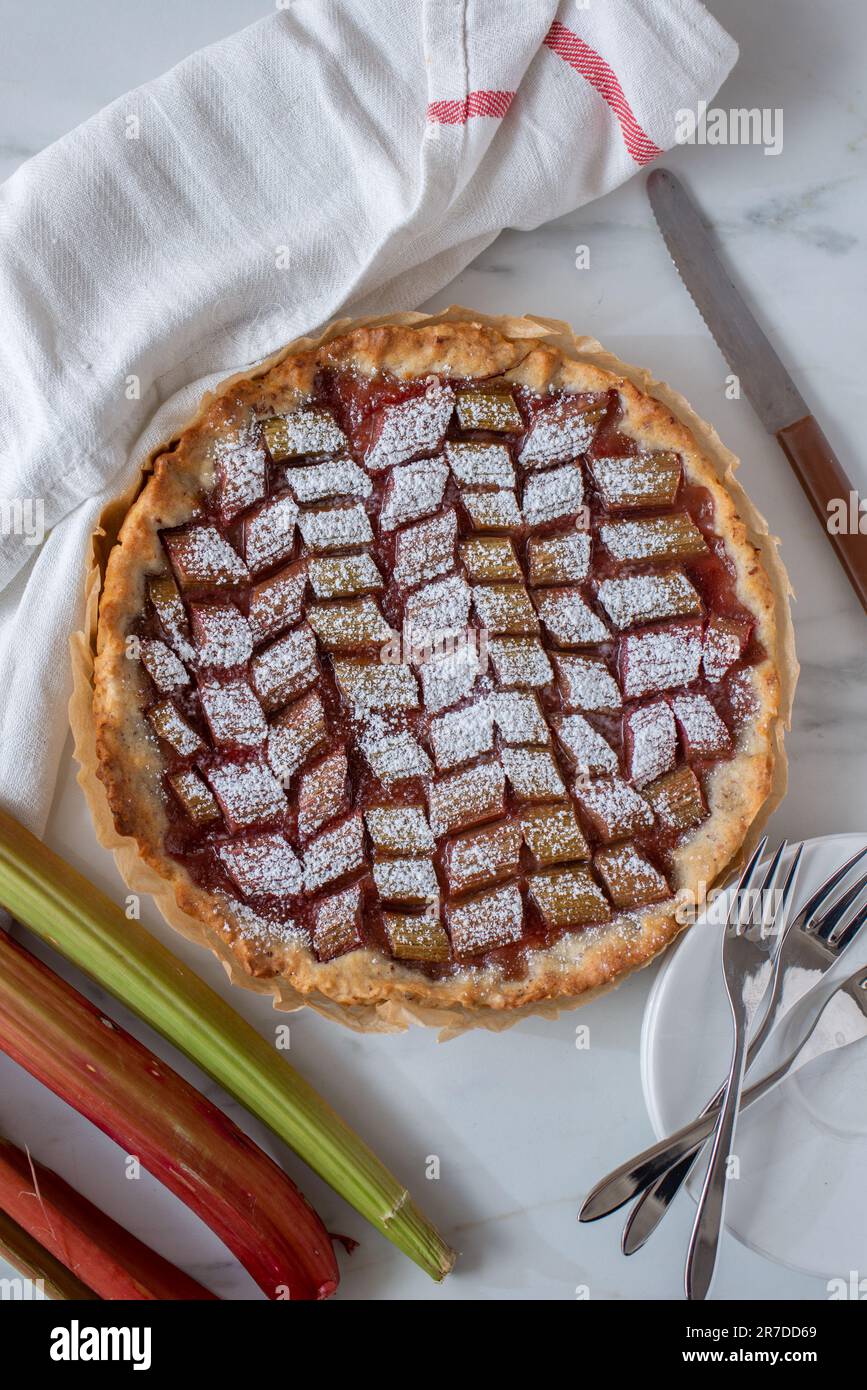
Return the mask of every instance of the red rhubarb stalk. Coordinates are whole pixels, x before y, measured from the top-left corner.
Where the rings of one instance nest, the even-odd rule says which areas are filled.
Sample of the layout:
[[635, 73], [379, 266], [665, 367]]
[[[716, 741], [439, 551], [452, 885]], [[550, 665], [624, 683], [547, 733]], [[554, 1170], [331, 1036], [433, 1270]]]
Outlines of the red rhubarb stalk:
[[213, 1300], [216, 1296], [119, 1225], [68, 1184], [61, 1176], [32, 1159], [9, 1141], [0, 1136], [0, 1207], [97, 1295], [104, 1300]]
[[235, 1255], [270, 1299], [311, 1299], [327, 1297], [337, 1286], [339, 1274], [330, 1239], [319, 1218], [285, 1173], [209, 1100], [0, 929], [0, 1048], [109, 1136], [200, 1216]]

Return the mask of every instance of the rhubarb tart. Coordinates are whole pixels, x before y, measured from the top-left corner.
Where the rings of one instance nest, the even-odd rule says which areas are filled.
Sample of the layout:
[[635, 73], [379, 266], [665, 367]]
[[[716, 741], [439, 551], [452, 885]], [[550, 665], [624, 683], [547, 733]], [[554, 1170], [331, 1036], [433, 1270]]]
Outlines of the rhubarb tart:
[[665, 406], [624, 377], [545, 343], [466, 321], [358, 328], [233, 379], [205, 400], [195, 420], [156, 457], [109, 555], [100, 607], [94, 697], [99, 768], [117, 828], [173, 889], [182, 910], [217, 933], [245, 972], [339, 1004], [500, 1010], [586, 995], [645, 963], [681, 929], [678, 901], [711, 885], [736, 861], [772, 790], [780, 720], [777, 611], [766, 567], [725, 480], [709, 462], [694, 434]]

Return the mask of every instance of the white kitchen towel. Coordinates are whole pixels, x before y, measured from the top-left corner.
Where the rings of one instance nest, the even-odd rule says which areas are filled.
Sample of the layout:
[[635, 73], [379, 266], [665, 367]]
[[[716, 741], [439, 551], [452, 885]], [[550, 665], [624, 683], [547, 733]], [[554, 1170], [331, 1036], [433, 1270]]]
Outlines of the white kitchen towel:
[[712, 96], [737, 58], [736, 45], [696, 0], [293, 0], [256, 25], [189, 58], [167, 75], [125, 96], [28, 163], [0, 188], [0, 678], [0, 801], [39, 834], [47, 817], [66, 731], [67, 636], [80, 620], [82, 566], [87, 539], [105, 502], [128, 484], [145, 453], [185, 422], [204, 386], [346, 310], [359, 314], [413, 308], [448, 282], [505, 227], [530, 229], [607, 192], [674, 142], [675, 112]]

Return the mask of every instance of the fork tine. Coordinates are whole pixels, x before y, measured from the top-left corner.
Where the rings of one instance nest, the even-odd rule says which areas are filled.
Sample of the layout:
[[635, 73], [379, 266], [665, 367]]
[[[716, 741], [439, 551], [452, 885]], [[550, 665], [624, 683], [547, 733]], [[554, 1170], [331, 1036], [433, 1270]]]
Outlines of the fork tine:
[[867, 846], [861, 850], [857, 852], [827, 879], [812, 895], [798, 913], [798, 918], [802, 926], [809, 926], [813, 916], [847, 874], [867, 853]]
[[856, 935], [867, 922], [867, 904], [864, 904], [843, 929], [833, 942], [827, 943], [834, 951], [839, 953], [846, 949]]
[[[759, 936], [763, 935], [766, 928], [773, 924], [766, 921], [767, 902], [772, 900], [771, 895], [779, 872], [782, 858], [787, 848], [787, 841], [783, 840], [768, 865], [758, 891], [758, 902], [759, 910], [757, 922], [753, 921], [753, 905], [749, 898], [749, 892], [746, 896], [746, 920], [744, 924], [748, 930], [757, 926]], [[743, 911], [740, 919], [743, 921]]]
[[832, 907], [827, 910], [817, 923], [816, 934], [827, 940], [847, 914], [850, 908], [867, 886], [867, 872], [855, 882], [851, 888], [846, 891]]
[[780, 938], [788, 929], [793, 919], [789, 919], [789, 912], [804, 850], [804, 844], [800, 843], [797, 847], [787, 874], [781, 893], [779, 904], [775, 911], [771, 926], [775, 928], [779, 918], [782, 924], [782, 932], [776, 933]]
[[768, 837], [763, 835], [741, 875], [730, 907], [726, 925], [727, 930], [733, 928], [738, 935], [744, 925], [744, 914], [745, 908], [748, 904], [748, 896], [752, 883], [758, 872], [760, 861], [767, 847]]

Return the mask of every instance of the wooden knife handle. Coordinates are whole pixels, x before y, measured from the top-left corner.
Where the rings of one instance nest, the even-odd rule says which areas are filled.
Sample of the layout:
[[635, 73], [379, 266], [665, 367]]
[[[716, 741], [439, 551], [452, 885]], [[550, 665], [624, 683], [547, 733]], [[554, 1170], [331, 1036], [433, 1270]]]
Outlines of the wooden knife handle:
[[[813, 415], [808, 416], [780, 430], [777, 437], [833, 546], [856, 594], [867, 613], [867, 512], [860, 512], [858, 496]], [[862, 517], [865, 528], [864, 534], [858, 529]]]

